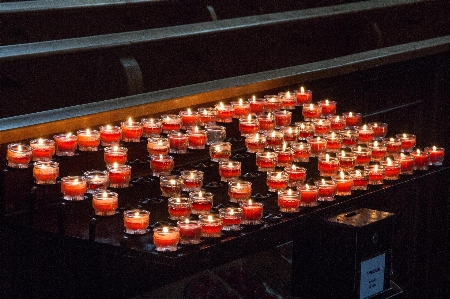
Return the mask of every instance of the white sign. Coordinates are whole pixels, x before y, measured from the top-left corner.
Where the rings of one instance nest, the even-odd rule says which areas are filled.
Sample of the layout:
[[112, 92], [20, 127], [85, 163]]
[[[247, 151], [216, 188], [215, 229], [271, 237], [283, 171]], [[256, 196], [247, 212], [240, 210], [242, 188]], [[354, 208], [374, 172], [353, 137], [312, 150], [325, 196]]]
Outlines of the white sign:
[[384, 289], [385, 263], [385, 253], [367, 260], [361, 262], [361, 268], [360, 291], [360, 299], [364, 299], [374, 295], [383, 291]]

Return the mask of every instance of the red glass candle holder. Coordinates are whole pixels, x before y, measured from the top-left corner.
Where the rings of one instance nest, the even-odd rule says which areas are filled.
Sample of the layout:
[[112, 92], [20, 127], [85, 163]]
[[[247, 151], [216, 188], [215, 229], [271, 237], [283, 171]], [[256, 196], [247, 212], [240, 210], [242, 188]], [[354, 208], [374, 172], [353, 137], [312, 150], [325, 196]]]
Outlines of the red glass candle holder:
[[259, 121], [255, 118], [251, 117], [253, 116], [249, 114], [239, 119], [239, 124], [238, 126], [241, 136], [250, 136], [258, 132], [260, 127], [259, 126]]
[[169, 153], [170, 147], [169, 139], [164, 137], [152, 136], [154, 137], [149, 137], [147, 140], [147, 150], [150, 156], [151, 155], [157, 155], [161, 154], [164, 155]]
[[277, 155], [277, 166], [280, 167], [286, 167], [291, 165], [294, 161], [294, 153], [292, 149], [288, 147], [287, 146], [285, 142], [283, 146], [276, 147], [274, 150]]
[[377, 141], [376, 141], [368, 143], [368, 147], [372, 153], [371, 157], [371, 161], [379, 162], [385, 158], [387, 154], [387, 148], [384, 144]]
[[353, 179], [353, 185], [352, 190], [367, 190], [367, 187], [369, 183], [369, 172], [365, 170], [355, 169], [357, 170], [352, 170], [348, 172], [349, 174]]
[[266, 137], [267, 145], [266, 147], [270, 149], [274, 149], [275, 148], [283, 145], [284, 140], [284, 136], [283, 132], [278, 131], [274, 130], [271, 130], [264, 133], [264, 134]]
[[309, 121], [305, 121], [303, 122], [295, 122], [295, 126], [298, 128], [299, 134], [298, 139], [306, 141], [308, 139], [306, 138], [311, 138], [314, 136], [314, 132], [315, 130], [313, 122]]
[[369, 165], [364, 167], [364, 171], [365, 169], [368, 173], [369, 181], [369, 185], [382, 185], [384, 182], [384, 167], [380, 165], [376, 164], [372, 165]]
[[202, 107], [197, 109], [199, 116], [199, 125], [202, 126], [211, 126], [216, 124], [216, 118], [217, 112], [215, 108], [213, 107]]
[[416, 135], [412, 134], [408, 134], [404, 133], [405, 134], [396, 134], [396, 138], [400, 139], [401, 141], [401, 151], [404, 152], [412, 152], [414, 148], [416, 145]]
[[183, 181], [183, 191], [191, 192], [192, 191], [200, 191], [203, 184], [204, 177], [204, 173], [202, 171], [194, 170], [184, 170], [180, 172], [181, 178]]
[[85, 194], [87, 190], [87, 186], [85, 178], [82, 176], [68, 176], [61, 178], [61, 191], [63, 194], [64, 200], [73, 201], [79, 201], [84, 200], [84, 194]]
[[262, 203], [258, 202], [254, 202], [251, 200], [247, 200], [249, 201], [244, 201], [240, 202], [240, 207], [242, 210], [242, 219], [241, 223], [247, 225], [256, 225], [261, 224], [261, 220], [263, 215], [263, 209], [264, 205]]
[[106, 190], [109, 184], [109, 180], [108, 171], [96, 170], [92, 170], [84, 172], [84, 177], [86, 178], [87, 186], [87, 193], [94, 193], [100, 191]]
[[245, 138], [245, 143], [247, 150], [247, 152], [252, 153], [261, 152], [259, 151], [264, 151], [265, 146], [267, 145], [267, 141], [265, 136], [261, 134], [257, 133], [252, 135]]
[[213, 193], [199, 190], [201, 191], [194, 191], [189, 193], [189, 198], [191, 199], [192, 203], [192, 208], [191, 213], [194, 214], [200, 215], [209, 214], [213, 206]]
[[59, 175], [59, 164], [58, 162], [50, 161], [36, 161], [35, 163], [34, 161], [33, 175], [36, 184], [56, 184], [56, 180]]
[[251, 113], [259, 113], [265, 111], [266, 99], [262, 98], [257, 98], [254, 96], [251, 98], [246, 100], [248, 101], [250, 105]]
[[425, 147], [424, 150], [425, 152], [429, 153], [430, 161], [430, 165], [442, 165], [443, 163], [444, 158], [445, 154], [445, 148], [441, 147], [431, 146], [433, 147]]
[[168, 175], [170, 174], [173, 169], [174, 165], [174, 159], [172, 156], [168, 155], [152, 155], [150, 158], [150, 167], [153, 173], [153, 176]]
[[380, 162], [380, 166], [381, 164], [383, 166], [385, 171], [383, 180], [398, 180], [401, 170], [401, 165], [399, 161], [393, 160], [392, 160], [388, 158], [385, 160]]
[[136, 209], [130, 210], [124, 210], [124, 221], [125, 233], [130, 234], [147, 234], [147, 229], [149, 225], [150, 216], [150, 212], [146, 210]]
[[143, 133], [143, 130], [142, 125], [140, 122], [136, 122], [129, 119], [129, 120], [125, 122], [121, 122], [122, 137], [122, 141], [127, 142], [140, 142], [140, 139]]
[[362, 121], [362, 114], [360, 113], [350, 112], [341, 113], [343, 114], [341, 115], [344, 116], [346, 120], [346, 127], [349, 128], [354, 128], [361, 125]]
[[292, 113], [291, 111], [283, 110], [276, 110], [278, 111], [273, 111], [273, 114], [275, 118], [275, 124], [276, 124], [275, 128], [279, 128], [278, 129], [282, 127], [288, 126], [291, 124], [292, 118]]
[[336, 184], [337, 192], [336, 190], [336, 195], [341, 196], [347, 196], [351, 195], [352, 190], [353, 186], [353, 178], [349, 175], [341, 171], [340, 173], [332, 178], [333, 180]]
[[129, 165], [122, 165], [114, 164], [107, 167], [109, 179], [109, 186], [113, 188], [125, 188], [129, 186], [129, 184], [131, 177], [131, 166]]
[[211, 161], [217, 162], [222, 161], [228, 161], [230, 156], [231, 156], [231, 146], [232, 146], [230, 142], [215, 142], [210, 144], [209, 151], [211, 159]]
[[58, 156], [72, 156], [75, 154], [75, 150], [77, 149], [77, 136], [70, 133], [67, 134], [58, 134], [53, 136], [55, 143], [55, 154]]
[[55, 144], [54, 140], [48, 139], [44, 139], [40, 138], [38, 139], [34, 139], [30, 141], [30, 145], [32, 149], [32, 160], [35, 161], [50, 161], [55, 153]]
[[100, 216], [108, 216], [115, 215], [118, 207], [118, 194], [114, 192], [103, 190], [101, 190], [94, 193], [93, 194], [92, 206], [94, 210], [95, 215]]
[[221, 233], [223, 225], [222, 220], [220, 217], [210, 214], [208, 215], [201, 215], [199, 216], [199, 220], [202, 230], [202, 237], [211, 238], [216, 238], [221, 237]]
[[13, 144], [9, 144], [8, 143], [6, 156], [7, 160], [7, 165], [12, 168], [28, 168], [30, 162], [32, 158], [32, 147], [28, 145], [17, 143], [11, 143]]
[[161, 175], [160, 178], [160, 185], [161, 195], [165, 197], [180, 197], [182, 192], [183, 186], [183, 181], [180, 176], [172, 175]]
[[336, 154], [337, 159], [338, 157], [339, 163], [339, 171], [343, 171], [348, 172], [348, 171], [353, 170], [356, 165], [356, 160], [357, 156], [355, 153], [351, 152], [347, 152], [343, 150], [341, 152]]
[[157, 227], [153, 229], [153, 241], [155, 245], [155, 250], [161, 252], [167, 251], [172, 252], [177, 250], [177, 247], [180, 240], [180, 232], [178, 227], [168, 226], [164, 226], [162, 227]]
[[311, 149], [310, 156], [313, 157], [317, 157], [324, 153], [325, 153], [327, 147], [327, 143], [326, 139], [319, 137], [313, 137], [307, 139], [307, 143], [309, 144]]
[[172, 131], [178, 131], [181, 129], [182, 125], [182, 120], [180, 116], [175, 114], [163, 114], [165, 115], [161, 115], [161, 121], [162, 133], [169, 133]]
[[170, 147], [169, 151], [170, 153], [181, 154], [186, 154], [189, 143], [188, 135], [181, 132], [173, 131], [169, 133], [169, 141]]
[[354, 148], [353, 147], [352, 152], [356, 154], [356, 166], [364, 166], [369, 164], [371, 160], [372, 154], [371, 150], [369, 148], [359, 146], [356, 148]]
[[298, 127], [294, 126], [286, 126], [280, 129], [283, 134], [283, 140], [289, 144], [290, 144], [294, 142], [297, 142], [299, 137], [299, 131]]
[[394, 157], [394, 161], [395, 160], [400, 162], [401, 169], [400, 174], [405, 175], [412, 175], [414, 170], [415, 162], [415, 160], [413, 156], [409, 156], [402, 153], [400, 154], [402, 155]]
[[81, 151], [98, 151], [98, 147], [100, 144], [100, 135], [99, 131], [95, 130], [85, 129], [87, 130], [78, 130], [77, 133], [77, 137], [78, 149]]
[[246, 200], [250, 198], [252, 190], [252, 183], [247, 181], [239, 180], [235, 181], [232, 181], [228, 182], [228, 194], [230, 198], [230, 202], [234, 202], [237, 203], [243, 200]]
[[276, 95], [265, 95], [264, 97], [266, 100], [265, 110], [268, 112], [273, 112], [281, 109], [283, 104], [280, 96]]
[[222, 230], [227, 231], [237, 231], [241, 229], [242, 208], [237, 208], [229, 207], [227, 208], [220, 208], [219, 211], [219, 215], [222, 220]]
[[296, 96], [297, 102], [296, 106], [302, 106], [311, 102], [312, 100], [312, 91], [310, 90], [306, 90], [302, 87], [301, 86], [300, 90], [295, 90], [294, 92]]
[[330, 122], [331, 130], [335, 132], [338, 132], [345, 129], [346, 125], [346, 119], [344, 116], [336, 115], [328, 115], [327, 118]]
[[383, 142], [386, 147], [386, 155], [389, 156], [396, 156], [400, 155], [402, 148], [402, 143], [400, 139], [398, 138], [394, 138], [390, 137], [392, 138], [385, 138]]
[[274, 129], [276, 125], [275, 117], [274, 117], [273, 113], [269, 112], [270, 113], [263, 112], [262, 113], [258, 113], [256, 117], [258, 118], [260, 132], [263, 132], [270, 131]]
[[116, 145], [119, 145], [119, 143], [122, 137], [122, 131], [120, 127], [116, 126], [104, 125], [106, 126], [102, 126], [99, 128], [101, 144], [104, 146], [108, 147]]
[[234, 114], [233, 117], [237, 119], [244, 118], [248, 116], [251, 112], [250, 104], [247, 102], [241, 99], [238, 101], [234, 101], [230, 103], [232, 106], [234, 110]]
[[159, 136], [162, 132], [162, 126], [161, 121], [160, 119], [150, 118], [142, 118], [141, 121], [143, 132], [142, 136], [147, 138], [151, 137], [155, 137]]
[[324, 137], [330, 132], [331, 132], [331, 122], [327, 119], [313, 119], [312, 122], [314, 126], [314, 135]]
[[342, 144], [342, 137], [340, 134], [333, 132], [329, 132], [331, 133], [327, 133], [324, 137], [326, 139], [327, 143], [327, 152], [337, 153], [341, 150]]
[[366, 144], [367, 144], [373, 141], [374, 136], [374, 132], [373, 128], [367, 125], [362, 125], [364, 126], [356, 126], [355, 129], [358, 133], [358, 137], [359, 143]]
[[238, 179], [241, 174], [241, 162], [237, 161], [219, 161], [219, 174], [221, 178], [221, 181], [227, 182], [229, 181], [238, 180]]
[[260, 152], [256, 153], [256, 164], [258, 168], [258, 171], [265, 172], [270, 171], [274, 171], [276, 166], [277, 160], [277, 153], [273, 152]]
[[326, 99], [327, 100], [318, 101], [317, 104], [322, 107], [322, 115], [325, 116], [333, 115], [336, 113], [336, 109], [337, 103], [334, 101], [333, 101]]
[[172, 220], [179, 220], [187, 218], [190, 216], [192, 209], [192, 201], [190, 198], [184, 197], [172, 197], [168, 199], [168, 206], [169, 218]]
[[421, 151], [418, 148], [417, 150], [410, 153], [410, 156], [414, 157], [415, 168], [413, 169], [418, 170], [428, 170], [430, 162], [430, 154], [429, 152]]
[[286, 172], [287, 173], [289, 178], [288, 183], [288, 187], [301, 187], [304, 183], [306, 179], [307, 169], [303, 167], [301, 167], [294, 165], [290, 165], [292, 166], [284, 167], [284, 172]]
[[280, 171], [270, 171], [268, 172], [267, 173], [267, 178], [266, 183], [268, 187], [268, 191], [271, 192], [277, 192], [280, 190], [286, 189], [288, 185], [289, 180], [289, 176], [286, 172]]
[[285, 92], [279, 92], [278, 94], [281, 98], [282, 103], [282, 107], [281, 109], [291, 110], [295, 110], [295, 107], [297, 103], [297, 101], [295, 93], [292, 93], [289, 91]]
[[356, 147], [358, 143], [358, 133], [356, 130], [350, 129], [346, 129], [341, 131], [340, 132], [340, 133], [342, 137], [342, 147], [344, 148], [348, 148], [352, 149]]
[[311, 153], [311, 149], [310, 144], [303, 142], [293, 142], [292, 144], [291, 142], [291, 147], [294, 153], [294, 162], [308, 162]]
[[337, 188], [336, 183], [332, 180], [323, 179], [315, 181], [315, 185], [318, 189], [318, 201], [334, 201], [337, 190]]
[[225, 123], [231, 123], [234, 115], [234, 109], [232, 105], [226, 105], [222, 103], [219, 103], [219, 104], [215, 106], [215, 108], [217, 111], [217, 117], [216, 121], [218, 122]]
[[192, 220], [186, 219], [177, 222], [177, 226], [179, 230], [180, 236], [180, 244], [199, 244], [201, 241], [201, 236], [202, 234], [200, 222]]
[[182, 123], [182, 129], [186, 130], [194, 127], [198, 126], [199, 122], [199, 116], [197, 112], [193, 111], [190, 110], [192, 109], [186, 109], [188, 110], [178, 112], [180, 117], [181, 117]]
[[308, 121], [316, 118], [320, 118], [322, 114], [322, 107], [316, 104], [309, 103], [311, 104], [304, 104], [302, 108], [302, 114], [304, 118], [305, 121]]
[[319, 194], [317, 186], [305, 184], [305, 185], [300, 188], [300, 197], [301, 201], [300, 206], [305, 207], [312, 207], [317, 206]]
[[338, 158], [329, 156], [329, 154], [323, 154], [318, 157], [318, 169], [320, 173], [320, 176], [330, 177], [336, 175], [339, 169], [339, 160]]
[[124, 165], [127, 161], [128, 153], [128, 149], [124, 147], [114, 146], [112, 147], [108, 147], [104, 148], [104, 160], [107, 166], [113, 165], [115, 163], [119, 165]]
[[188, 148], [191, 149], [205, 149], [205, 147], [207, 140], [207, 134], [206, 130], [200, 130], [196, 125], [193, 130], [189, 130], [187, 131], [188, 139]]
[[278, 205], [281, 212], [290, 213], [292, 213], [299, 212], [300, 202], [301, 202], [300, 197], [300, 193], [299, 191], [295, 191], [291, 189], [286, 189], [288, 190], [281, 190], [278, 194]]
[[388, 124], [386, 123], [376, 122], [372, 122], [367, 124], [373, 129], [374, 133], [374, 135], [373, 139], [376, 140], [380, 141], [384, 139], [386, 137], [388, 130]]

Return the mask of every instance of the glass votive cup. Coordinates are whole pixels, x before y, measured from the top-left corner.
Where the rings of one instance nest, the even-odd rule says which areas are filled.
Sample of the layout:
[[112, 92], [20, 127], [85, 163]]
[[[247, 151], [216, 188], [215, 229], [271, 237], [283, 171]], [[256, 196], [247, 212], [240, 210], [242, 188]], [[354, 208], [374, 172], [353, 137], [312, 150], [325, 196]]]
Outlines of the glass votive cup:
[[316, 118], [320, 118], [322, 114], [322, 107], [316, 104], [310, 103], [308, 104], [304, 104], [302, 108], [302, 114], [304, 118], [305, 121], [308, 121]]
[[418, 148], [417, 150], [410, 153], [410, 156], [414, 157], [414, 165], [415, 163], [414, 169], [417, 170], [428, 170], [430, 162], [430, 154], [429, 152], [421, 151]]
[[290, 189], [286, 189], [288, 190], [282, 190], [278, 192], [278, 205], [281, 212], [290, 213], [294, 213], [299, 211], [300, 204], [301, 200], [300, 199], [300, 193], [301, 192]]
[[258, 132], [260, 127], [259, 126], [259, 122], [256, 118], [252, 118], [252, 115], [248, 114], [247, 116], [244, 116], [239, 119], [239, 124], [238, 126], [241, 136], [250, 136]]
[[334, 115], [336, 113], [336, 109], [337, 103], [334, 101], [333, 101], [326, 99], [327, 100], [322, 100], [317, 102], [318, 105], [322, 107], [322, 116]]
[[284, 145], [283, 144], [284, 140], [284, 136], [283, 132], [278, 131], [274, 130], [271, 130], [264, 133], [265, 137], [266, 135], [266, 140], [267, 144], [266, 148], [273, 149], [276, 147]]
[[183, 154], [187, 153], [187, 149], [189, 144], [188, 139], [188, 135], [181, 132], [175, 131], [173, 131], [169, 133], [169, 141], [170, 147], [169, 152], [172, 153], [179, 154]]
[[118, 207], [118, 195], [117, 193], [105, 190], [100, 190], [94, 193], [93, 192], [92, 206], [94, 210], [95, 215], [100, 216], [108, 216], [115, 215]]
[[415, 160], [413, 156], [406, 155], [402, 153], [400, 154], [402, 155], [394, 157], [394, 161], [395, 160], [400, 162], [401, 169], [400, 174], [405, 175], [412, 175], [414, 170], [415, 162]]
[[366, 170], [355, 169], [348, 172], [351, 177], [352, 175], [353, 181], [353, 185], [352, 190], [367, 190], [367, 187], [369, 183], [369, 172]]
[[100, 126], [99, 130], [100, 134], [101, 145], [109, 147], [110, 146], [119, 145], [119, 143], [122, 137], [122, 131], [120, 127], [118, 126], [114, 126], [106, 125], [104, 126]]
[[288, 126], [291, 124], [292, 118], [292, 113], [291, 111], [283, 110], [277, 110], [272, 112], [275, 118], [275, 124], [276, 124], [275, 128], [279, 128], [278, 129], [282, 127]]
[[443, 163], [444, 158], [445, 154], [445, 148], [441, 147], [431, 146], [433, 147], [425, 147], [423, 151], [429, 153], [430, 163], [430, 165], [442, 165]]
[[188, 148], [191, 149], [205, 149], [205, 147], [207, 140], [207, 131], [205, 130], [200, 130], [197, 126], [192, 129], [187, 131], [188, 139]]
[[7, 165], [12, 168], [28, 168], [30, 162], [32, 158], [32, 147], [28, 145], [17, 143], [12, 143], [7, 145], [7, 152], [6, 156], [7, 160]]
[[302, 87], [301, 86], [300, 90], [294, 90], [295, 96], [296, 94], [297, 104], [295, 105], [299, 106], [303, 106], [303, 104], [307, 104], [311, 102], [312, 100], [312, 91], [310, 90], [306, 90]]
[[35, 161], [50, 161], [55, 153], [55, 144], [54, 140], [48, 139], [44, 139], [40, 138], [38, 139], [34, 139], [30, 141], [30, 145], [32, 149], [32, 160]]
[[358, 143], [358, 133], [356, 130], [352, 129], [346, 129], [339, 132], [341, 134], [342, 138], [342, 147], [344, 148], [348, 148], [352, 149], [356, 147]]
[[129, 184], [131, 177], [131, 166], [129, 165], [123, 165], [113, 164], [115, 165], [111, 165], [107, 166], [109, 181], [109, 186], [112, 188], [125, 188], [129, 186]]
[[174, 165], [174, 159], [172, 156], [168, 155], [154, 155], [150, 156], [150, 167], [152, 171], [153, 175], [153, 176], [168, 175], [172, 172]]
[[362, 125], [364, 126], [356, 126], [355, 129], [358, 133], [358, 142], [361, 144], [367, 144], [373, 141], [374, 135], [374, 131], [371, 126], [366, 125]]
[[212, 125], [208, 125], [204, 128], [206, 129], [207, 139], [207, 144], [210, 145], [214, 143], [221, 142], [225, 141], [226, 135], [226, 128], [222, 126]]
[[64, 200], [73, 201], [79, 201], [84, 200], [84, 194], [85, 194], [87, 190], [87, 186], [85, 178], [82, 176], [67, 176], [61, 178], [61, 191], [63, 194]]
[[318, 201], [334, 201], [337, 190], [337, 188], [336, 184], [333, 180], [325, 179], [321, 179], [316, 181], [315, 180], [315, 185], [318, 189]]
[[337, 190], [336, 191], [336, 195], [341, 196], [347, 196], [351, 195], [352, 190], [353, 186], [353, 179], [350, 175], [345, 173], [341, 171], [339, 174], [333, 177], [332, 178], [336, 185]]
[[256, 96], [252, 96], [254, 97], [247, 99], [247, 101], [250, 105], [251, 114], [252, 113], [258, 113], [263, 112], [265, 111], [266, 99], [262, 98], [256, 98]]
[[278, 95], [265, 95], [264, 97], [266, 100], [265, 111], [270, 112], [276, 111], [281, 109], [283, 104], [280, 96]]
[[386, 147], [386, 155], [389, 156], [399, 156], [402, 150], [402, 143], [400, 139], [391, 137], [392, 138], [385, 138], [383, 142]]
[[194, 220], [185, 219], [177, 222], [177, 226], [179, 230], [180, 238], [180, 244], [199, 244], [201, 241], [202, 232], [201, 230], [201, 226], [199, 222]]
[[311, 149], [310, 144], [303, 142], [293, 142], [292, 144], [291, 142], [291, 147], [294, 153], [294, 162], [307, 162], [309, 161]]
[[338, 132], [345, 129], [346, 125], [346, 119], [344, 116], [336, 115], [328, 115], [327, 118], [330, 122], [331, 131]]
[[270, 171], [268, 172], [267, 173], [267, 178], [266, 183], [268, 187], [268, 191], [271, 192], [277, 192], [280, 190], [286, 189], [288, 185], [289, 180], [289, 176], [286, 172], [282, 171]]
[[215, 106], [215, 108], [217, 111], [217, 115], [216, 122], [225, 123], [231, 123], [233, 119], [234, 113], [234, 109], [232, 105], [226, 105], [222, 103], [219, 104]]
[[336, 157], [332, 157], [328, 155], [330, 154], [323, 154], [318, 157], [318, 169], [320, 173], [320, 176], [329, 177], [336, 175], [339, 169], [339, 159]]
[[182, 125], [182, 120], [180, 116], [175, 114], [163, 114], [165, 115], [161, 115], [161, 121], [162, 133], [169, 133], [172, 131], [178, 131], [181, 129]]
[[50, 161], [36, 161], [35, 163], [34, 161], [33, 175], [36, 184], [56, 184], [56, 180], [59, 175], [59, 164], [58, 162]]
[[295, 122], [295, 125], [298, 129], [299, 133], [298, 140], [306, 141], [308, 137], [309, 138], [310, 138], [314, 136], [314, 131], [315, 131], [313, 122], [309, 121], [303, 121], [301, 122]]
[[259, 151], [264, 151], [265, 146], [267, 145], [267, 141], [265, 136], [261, 134], [257, 133], [252, 135], [245, 138], [245, 143], [247, 150], [247, 152], [252, 153], [261, 152]]
[[202, 107], [197, 109], [199, 117], [199, 124], [200, 126], [204, 126], [215, 125], [216, 123], [216, 116], [217, 112], [215, 108], [213, 107]]
[[151, 155], [157, 155], [162, 154], [164, 155], [169, 153], [170, 147], [169, 139], [167, 138], [156, 136], [152, 136], [154, 137], [149, 137], [147, 140], [147, 150], [150, 156]]
[[230, 156], [231, 156], [231, 146], [232, 146], [230, 142], [215, 142], [210, 144], [209, 151], [211, 159], [211, 161], [215, 162], [224, 161], [228, 161]]
[[295, 165], [291, 165], [291, 166], [284, 167], [284, 172], [286, 172], [287, 173], [289, 178], [288, 183], [288, 187], [299, 187], [303, 185], [305, 183], [306, 179], [307, 169], [303, 167], [300, 167]]
[[297, 142], [299, 137], [299, 130], [297, 126], [286, 126], [282, 128], [281, 131], [283, 133], [283, 137], [284, 141], [290, 144], [293, 142]]
[[172, 220], [181, 220], [190, 216], [192, 209], [192, 201], [190, 198], [184, 197], [172, 197], [168, 199], [168, 206], [169, 218]]
[[183, 181], [180, 176], [172, 175], [161, 175], [160, 178], [160, 187], [161, 195], [164, 197], [180, 197], [182, 192], [183, 186]]
[[339, 171], [343, 171], [347, 172], [354, 169], [356, 165], [356, 160], [357, 156], [355, 153], [351, 152], [347, 152], [343, 150], [341, 152], [336, 154], [337, 159], [338, 157], [339, 163]]
[[369, 183], [367, 184], [372, 185], [382, 185], [384, 181], [384, 167], [378, 164], [372, 164], [374, 165], [369, 165], [364, 167], [364, 170], [368, 172]]
[[373, 140], [377, 140], [379, 141], [383, 140], [386, 136], [388, 131], [388, 125], [387, 123], [377, 122], [372, 122], [367, 124], [373, 129], [374, 135]]
[[221, 237], [221, 232], [223, 227], [223, 223], [221, 218], [217, 216], [212, 214], [207, 214], [209, 215], [200, 215], [199, 217], [199, 221], [201, 226], [202, 232], [202, 237], [212, 238]]
[[401, 151], [404, 152], [412, 152], [414, 148], [416, 145], [416, 135], [412, 134], [402, 133], [404, 134], [396, 134], [395, 137], [401, 140]]
[[380, 166], [381, 164], [384, 168], [384, 180], [398, 180], [401, 172], [401, 165], [399, 161], [393, 160], [392, 160], [388, 158], [386, 160], [382, 161], [380, 161]]
[[142, 136], [146, 138], [159, 136], [162, 132], [162, 126], [161, 121], [160, 119], [150, 118], [142, 118], [141, 121], [143, 131]]
[[277, 155], [277, 166], [280, 167], [286, 167], [291, 165], [294, 161], [294, 153], [292, 149], [291, 148], [287, 148], [285, 144], [284, 146], [279, 146], [274, 149], [274, 151]]
[[317, 136], [325, 137], [327, 134], [331, 132], [331, 123], [328, 119], [324, 119], [321, 118], [317, 119], [313, 119], [312, 122], [314, 125], [314, 135]]
[[163, 226], [161, 227], [157, 227], [153, 229], [153, 241], [155, 245], [155, 250], [161, 252], [167, 251], [172, 252], [177, 250], [177, 247], [180, 240], [180, 232], [178, 227], [170, 226]]
[[257, 152], [256, 155], [256, 164], [258, 168], [258, 171], [265, 172], [270, 171], [274, 171], [276, 166], [277, 160], [277, 153], [273, 152]]
[[183, 191], [191, 192], [192, 191], [200, 191], [203, 184], [204, 177], [204, 173], [202, 171], [194, 170], [184, 170], [180, 172], [181, 177], [183, 181]]
[[197, 112], [193, 111], [190, 110], [192, 109], [186, 109], [188, 110], [181, 111], [180, 110], [179, 115], [181, 118], [182, 122], [182, 126], [181, 128], [185, 130], [198, 126], [199, 120], [199, 116]]
[[189, 193], [189, 198], [191, 199], [192, 203], [192, 208], [191, 213], [194, 214], [200, 215], [209, 214], [213, 206], [213, 193], [205, 191], [194, 191]]
[[251, 113], [251, 111], [250, 104], [247, 102], [240, 99], [240, 101], [232, 101], [230, 104], [233, 106], [234, 112], [233, 118], [239, 119], [246, 116]]
[[349, 112], [345, 112], [341, 115], [344, 116], [346, 120], [346, 127], [349, 128], [355, 128], [356, 126], [360, 126], [362, 122], [362, 115], [361, 113]]
[[269, 131], [274, 129], [276, 125], [275, 117], [274, 117], [273, 113], [269, 112], [262, 112], [257, 114], [256, 114], [259, 124], [259, 128], [260, 132], [264, 132]]
[[297, 101], [296, 96], [294, 92], [286, 91], [288, 92], [279, 92], [278, 94], [281, 98], [282, 104], [282, 108], [280, 109], [294, 110], [297, 103]]
[[356, 154], [356, 161], [355, 159], [356, 166], [364, 166], [369, 164], [371, 160], [372, 153], [370, 149], [365, 147], [358, 146], [357, 148], [353, 148], [352, 151], [352, 152]]
[[342, 146], [342, 136], [338, 133], [334, 132], [330, 132], [325, 135], [324, 136], [327, 142], [327, 152], [331, 152], [335, 153], [339, 152]]
[[84, 172], [84, 177], [86, 178], [87, 188], [87, 193], [94, 193], [102, 190], [106, 190], [109, 184], [109, 180], [108, 171], [104, 170], [92, 170]]
[[228, 208], [220, 208], [219, 211], [219, 215], [222, 220], [222, 230], [225, 231], [237, 231], [241, 229], [240, 224], [241, 226], [242, 210], [241, 208], [226, 207]]
[[386, 157], [387, 153], [387, 149], [385, 145], [384, 144], [380, 142], [375, 140], [375, 141], [368, 143], [367, 147], [371, 150], [372, 154], [371, 157], [371, 161], [373, 161], [377, 162], [382, 160]]
[[242, 216], [241, 223], [245, 225], [256, 225], [261, 224], [261, 220], [263, 215], [263, 209], [264, 205], [262, 203], [258, 202], [254, 202], [251, 200], [247, 200], [249, 201], [241, 201], [239, 205], [242, 210]]
[[229, 181], [238, 180], [238, 179], [241, 174], [241, 162], [237, 161], [219, 161], [219, 174], [221, 178], [221, 181], [227, 182]]
[[317, 206], [319, 194], [318, 187], [314, 185], [310, 185], [306, 184], [299, 189], [300, 193], [300, 200], [301, 198], [300, 206], [305, 207], [312, 207]]
[[100, 144], [100, 135], [99, 131], [95, 130], [85, 129], [87, 130], [78, 130], [77, 132], [77, 136], [78, 150], [83, 151], [98, 151], [98, 147]]
[[309, 144], [311, 149], [310, 152], [310, 157], [317, 157], [326, 152], [327, 140], [321, 137], [312, 137], [307, 139], [307, 143]]
[[228, 194], [230, 198], [230, 202], [234, 202], [237, 203], [243, 200], [246, 200], [250, 198], [252, 190], [252, 183], [247, 181], [239, 180], [235, 181], [232, 181], [228, 182]]
[[113, 165], [115, 163], [119, 165], [124, 165], [127, 161], [128, 153], [128, 149], [124, 147], [116, 146], [112, 146], [114, 147], [105, 147], [104, 150], [104, 160], [107, 166]]
[[77, 149], [77, 136], [70, 133], [67, 134], [58, 134], [53, 136], [53, 138], [55, 142], [55, 154], [58, 156], [72, 156], [75, 154], [75, 150]]
[[150, 219], [150, 212], [146, 210], [138, 209], [134, 209], [130, 210], [124, 210], [124, 221], [125, 233], [130, 234], [146, 234]]
[[139, 142], [143, 132], [142, 124], [140, 122], [132, 121], [130, 118], [129, 120], [125, 122], [121, 122], [122, 137], [122, 141], [127, 142]]

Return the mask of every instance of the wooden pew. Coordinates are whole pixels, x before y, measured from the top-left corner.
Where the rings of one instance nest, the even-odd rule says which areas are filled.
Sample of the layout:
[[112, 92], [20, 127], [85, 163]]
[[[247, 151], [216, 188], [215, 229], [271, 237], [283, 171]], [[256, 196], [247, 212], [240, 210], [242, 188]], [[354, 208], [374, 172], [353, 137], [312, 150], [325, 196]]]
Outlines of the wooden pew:
[[436, 37], [449, 34], [447, 13], [448, 5], [447, 1], [433, 1], [429, 2], [397, 0], [393, 1], [364, 2], [269, 14], [201, 23], [129, 32], [0, 47], [0, 90], [5, 103], [0, 116], [5, 117], [100, 101], [118, 97], [254, 73], [295, 65], [314, 62], [368, 50]]

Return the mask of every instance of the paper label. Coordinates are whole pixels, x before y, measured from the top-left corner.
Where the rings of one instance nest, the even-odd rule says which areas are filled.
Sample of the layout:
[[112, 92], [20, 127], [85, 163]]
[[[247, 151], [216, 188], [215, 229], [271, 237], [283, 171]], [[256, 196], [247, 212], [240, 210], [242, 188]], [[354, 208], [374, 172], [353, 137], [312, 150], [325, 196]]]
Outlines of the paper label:
[[361, 262], [361, 268], [360, 291], [360, 299], [364, 299], [374, 295], [383, 291], [384, 289], [385, 265], [385, 253], [384, 253], [373, 258]]

